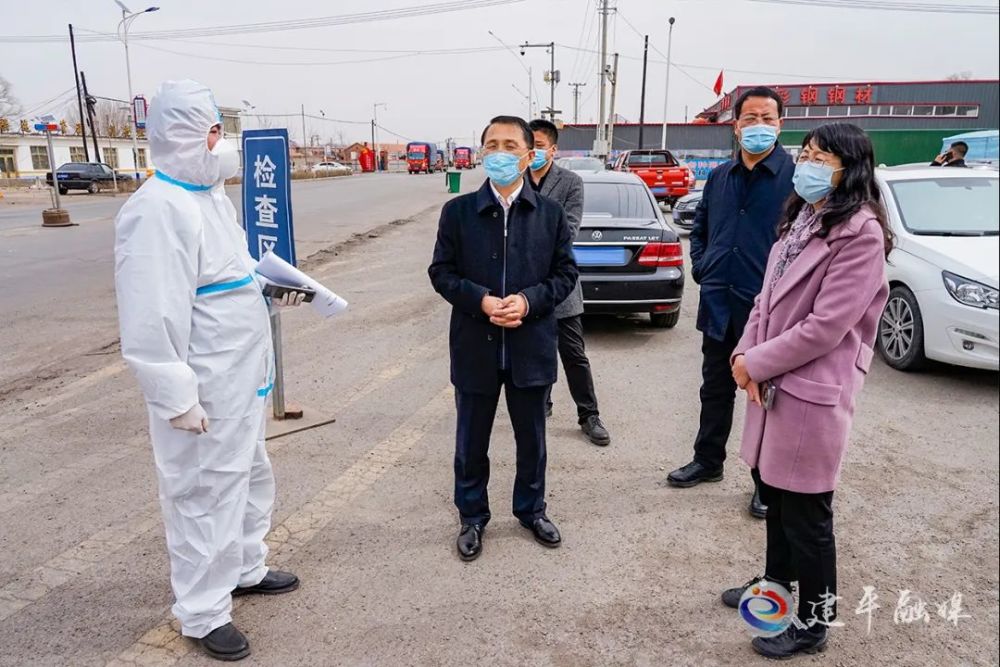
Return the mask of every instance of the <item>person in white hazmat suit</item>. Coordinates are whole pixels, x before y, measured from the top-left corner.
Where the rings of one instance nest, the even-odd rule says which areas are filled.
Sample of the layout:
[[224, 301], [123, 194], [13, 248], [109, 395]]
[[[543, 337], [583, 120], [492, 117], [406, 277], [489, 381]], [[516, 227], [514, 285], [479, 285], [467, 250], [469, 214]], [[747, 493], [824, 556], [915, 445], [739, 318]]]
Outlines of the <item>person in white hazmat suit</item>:
[[[220, 115], [209, 88], [192, 81], [168, 81], [161, 85], [148, 110], [147, 127], [152, 159], [158, 171], [123, 206], [116, 220], [115, 275], [123, 357], [137, 377], [146, 400], [176, 603], [172, 607], [185, 636], [198, 640], [209, 656], [236, 661], [251, 653], [247, 640], [231, 623], [232, 596], [250, 593], [277, 594], [292, 591], [299, 586], [296, 575], [267, 569], [264, 538], [269, 529], [275, 489], [271, 465], [265, 449], [265, 405], [273, 380], [269, 310], [233, 206], [222, 185], [239, 171], [237, 147], [221, 136]], [[302, 294], [286, 294], [279, 305], [299, 305]]]

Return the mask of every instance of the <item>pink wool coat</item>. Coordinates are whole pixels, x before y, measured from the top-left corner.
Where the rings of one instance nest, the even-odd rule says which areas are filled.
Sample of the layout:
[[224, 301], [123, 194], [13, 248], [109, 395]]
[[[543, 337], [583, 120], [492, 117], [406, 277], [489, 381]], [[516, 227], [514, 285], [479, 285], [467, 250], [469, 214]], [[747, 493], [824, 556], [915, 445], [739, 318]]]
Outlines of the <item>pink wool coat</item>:
[[748, 401], [740, 458], [753, 468], [758, 468], [762, 479], [772, 487], [802, 493], [819, 493], [835, 490], [851, 428], [856, 397], [870, 368], [878, 323], [888, 295], [883, 234], [875, 215], [865, 207], [848, 221], [833, 228], [826, 239], [814, 237], [771, 288], [771, 278], [780, 249], [780, 241], [771, 250], [762, 293], [758, 296], [744, 333], [732, 357], [744, 354], [747, 370], [754, 381], [772, 380], [778, 389], [773, 407], [769, 412]]

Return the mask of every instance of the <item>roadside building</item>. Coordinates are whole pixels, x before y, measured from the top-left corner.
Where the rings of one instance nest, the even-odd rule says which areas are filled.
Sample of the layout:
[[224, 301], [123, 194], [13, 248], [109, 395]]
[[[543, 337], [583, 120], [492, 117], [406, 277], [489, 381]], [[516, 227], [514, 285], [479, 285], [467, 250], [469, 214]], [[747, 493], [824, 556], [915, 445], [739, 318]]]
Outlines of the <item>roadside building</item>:
[[[808, 130], [824, 123], [835, 121], [851, 122], [865, 129], [872, 139], [878, 162], [890, 165], [929, 161], [940, 151], [942, 139], [951, 135], [980, 130], [993, 130], [1000, 127], [1000, 80], [946, 80], [942, 81], [771, 84], [786, 104], [781, 142], [787, 147], [797, 148]], [[753, 85], [736, 87], [713, 105], [696, 115], [692, 123], [669, 124], [667, 128], [667, 147], [684, 159], [707, 166], [731, 155], [735, 145], [732, 129], [732, 108], [738, 96]], [[596, 125], [564, 125], [560, 133], [560, 155], [582, 155], [591, 152], [596, 132]], [[612, 153], [638, 148], [639, 124], [615, 125]], [[660, 148], [662, 124], [647, 123], [643, 129], [643, 148]]]

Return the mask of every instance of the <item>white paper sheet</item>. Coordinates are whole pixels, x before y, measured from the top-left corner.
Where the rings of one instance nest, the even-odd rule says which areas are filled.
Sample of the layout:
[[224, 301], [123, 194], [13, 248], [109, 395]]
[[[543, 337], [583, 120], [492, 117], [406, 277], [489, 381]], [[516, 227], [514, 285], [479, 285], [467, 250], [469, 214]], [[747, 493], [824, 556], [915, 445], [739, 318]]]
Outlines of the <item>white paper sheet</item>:
[[289, 286], [305, 286], [315, 291], [316, 295], [314, 299], [310, 304], [317, 313], [324, 317], [329, 317], [345, 311], [349, 303], [306, 274], [300, 271], [272, 252], [268, 252], [261, 259], [256, 269], [258, 273], [267, 279], [276, 283]]

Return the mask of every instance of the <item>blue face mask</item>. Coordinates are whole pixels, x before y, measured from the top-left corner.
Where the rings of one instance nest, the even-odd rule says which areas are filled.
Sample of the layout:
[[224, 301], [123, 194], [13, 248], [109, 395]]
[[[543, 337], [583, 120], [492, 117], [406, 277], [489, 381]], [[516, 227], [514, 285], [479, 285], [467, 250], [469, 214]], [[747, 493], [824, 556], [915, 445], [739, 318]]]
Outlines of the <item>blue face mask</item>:
[[763, 153], [770, 149], [776, 141], [778, 134], [777, 128], [770, 125], [762, 124], [746, 127], [741, 130], [740, 141], [741, 147], [749, 153], [754, 155]]
[[530, 169], [533, 171], [537, 171], [543, 168], [548, 162], [548, 158], [547, 151], [542, 149], [534, 149], [534, 157], [530, 165]]
[[483, 160], [483, 164], [487, 177], [495, 184], [501, 186], [507, 186], [513, 184], [522, 174], [522, 169], [519, 167], [520, 157], [511, 153], [503, 152], [494, 152], [486, 155]]
[[835, 188], [832, 182], [833, 174], [839, 170], [823, 164], [812, 162], [803, 162], [796, 165], [792, 180], [796, 193], [804, 200], [810, 204], [814, 204], [822, 199], [826, 198]]

